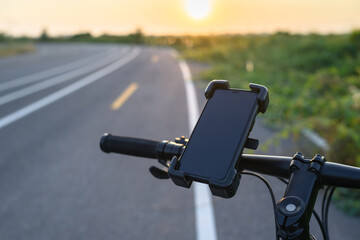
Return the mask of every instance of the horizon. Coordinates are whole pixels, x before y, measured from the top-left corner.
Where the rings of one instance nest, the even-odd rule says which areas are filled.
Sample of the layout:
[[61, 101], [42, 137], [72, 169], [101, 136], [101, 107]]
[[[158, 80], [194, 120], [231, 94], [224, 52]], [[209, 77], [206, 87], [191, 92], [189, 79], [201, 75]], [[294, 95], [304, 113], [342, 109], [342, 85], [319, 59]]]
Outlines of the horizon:
[[117, 35], [123, 35], [133, 33], [139, 26], [146, 35], [159, 36], [248, 34], [269, 34], [281, 31], [296, 34], [307, 34], [311, 33], [326, 34], [341, 34], [348, 33], [355, 29], [360, 28], [360, 1], [356, 0], [331, 1], [319, 0], [315, 2], [308, 0], [294, 0], [290, 2], [283, 0], [264, 1], [258, 0], [244, 0], [240, 2], [233, 0], [176, 0], [172, 1], [162, 0], [151, 1], [147, 0], [135, 0], [128, 2], [109, 0], [98, 1], [94, 0], [68, 0], [56, 1], [34, 0], [30, 2], [23, 0], [3, 0], [3, 6], [0, 10], [0, 31], [13, 36], [23, 36], [38, 37], [45, 28], [50, 36], [73, 35], [79, 33], [89, 32], [94, 36], [99, 36], [104, 34]]
[[[352, 32], [360, 30], [360, 26], [359, 28], [355, 28], [350, 30], [346, 32], [304, 32], [306, 33], [298, 32], [292, 32], [281, 29], [271, 32], [261, 33], [263, 32], [251, 33], [216, 33], [188, 34], [149, 34], [142, 31], [145, 37], [207, 37], [230, 36], [264, 36], [276, 34], [280, 33], [284, 33], [292, 35], [308, 36], [309, 35], [319, 35], [323, 36], [334, 35], [347, 35], [352, 33]], [[134, 29], [134, 31], [126, 32], [117, 34], [115, 33], [109, 33], [105, 32], [100, 34], [94, 34], [89, 31], [83, 31], [65, 34], [61, 34], [57, 35], [48, 34], [49, 38], [59, 39], [71, 37], [78, 35], [85, 34], [89, 33], [92, 38], [97, 38], [103, 36], [127, 36], [135, 33], [137, 29]], [[0, 28], [0, 34], [4, 34], [7, 38], [8, 37], [16, 39], [23, 38], [35, 39], [40, 38], [43, 31], [36, 35], [27, 35], [25, 34], [13, 35], [3, 31], [2, 32]], [[48, 29], [42, 29], [45, 30], [48, 32]]]

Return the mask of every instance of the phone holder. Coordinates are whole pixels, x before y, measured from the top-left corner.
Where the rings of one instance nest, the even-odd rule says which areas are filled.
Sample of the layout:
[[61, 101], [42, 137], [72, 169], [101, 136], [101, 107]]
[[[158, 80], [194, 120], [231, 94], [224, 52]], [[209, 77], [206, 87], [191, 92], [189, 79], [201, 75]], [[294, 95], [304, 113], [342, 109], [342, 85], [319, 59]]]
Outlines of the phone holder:
[[[229, 198], [235, 195], [237, 189], [241, 178], [239, 170], [239, 162], [241, 158], [241, 154], [243, 149], [242, 148], [240, 154], [237, 160], [232, 163], [232, 166], [227, 173], [226, 177], [223, 179], [205, 179], [194, 176], [190, 176], [183, 171], [179, 170], [179, 166], [181, 161], [181, 155], [180, 158], [174, 157], [171, 161], [168, 171], [168, 175], [176, 185], [188, 188], [190, 187], [193, 181], [196, 181], [208, 184], [213, 195], [219, 196], [225, 198]], [[243, 148], [256, 149], [260, 142], [256, 139], [249, 138], [248, 135], [251, 131], [253, 127], [257, 113], [260, 112], [265, 113], [269, 103], [268, 91], [266, 87], [261, 85], [250, 83], [249, 86], [252, 92], [257, 93], [257, 108], [256, 113], [248, 129], [248, 134], [246, 135], [246, 139], [243, 139]], [[211, 98], [217, 90], [231, 90], [228, 81], [224, 80], [212, 80], [208, 85], [205, 91], [205, 96], [208, 101]]]

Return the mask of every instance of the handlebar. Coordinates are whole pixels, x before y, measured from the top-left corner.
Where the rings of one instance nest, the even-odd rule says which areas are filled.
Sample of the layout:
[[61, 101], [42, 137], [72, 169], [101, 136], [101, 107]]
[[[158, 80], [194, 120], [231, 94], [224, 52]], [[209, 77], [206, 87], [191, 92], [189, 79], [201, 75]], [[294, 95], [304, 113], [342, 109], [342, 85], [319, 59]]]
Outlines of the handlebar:
[[107, 133], [102, 136], [100, 143], [100, 147], [103, 152], [110, 153], [110, 152], [131, 155], [140, 157], [153, 158], [158, 158], [157, 149], [159, 142], [151, 140], [136, 138], [129, 137], [115, 136]]
[[[294, 157], [280, 156], [262, 155], [242, 154], [241, 168], [252, 171], [277, 177], [287, 178], [288, 179], [291, 173], [289, 167]], [[350, 188], [360, 188], [360, 168], [350, 166], [331, 162], [325, 162], [320, 171], [321, 179], [322, 184], [330, 186]]]
[[[175, 156], [180, 157], [185, 147], [185, 143], [174, 142], [170, 141], [162, 141], [162, 142], [138, 138], [114, 136], [110, 134], [104, 134], [100, 141], [100, 146], [101, 150], [107, 153], [111, 152], [156, 159], [160, 161], [170, 160]], [[277, 177], [288, 178], [290, 177], [291, 172], [289, 167], [294, 157], [263, 155], [241, 154], [240, 169], [252, 171]], [[325, 162], [320, 171], [321, 179], [322, 184], [336, 187], [355, 188], [360, 188], [360, 168], [329, 162]]]
[[114, 136], [111, 134], [105, 133], [101, 138], [100, 143], [100, 147], [103, 152], [108, 153], [116, 153], [129, 155], [141, 157], [157, 159], [162, 161], [171, 160], [175, 156], [180, 156], [184, 148], [184, 144], [165, 140], [161, 142], [157, 141], [139, 138], [128, 137], [118, 136]]

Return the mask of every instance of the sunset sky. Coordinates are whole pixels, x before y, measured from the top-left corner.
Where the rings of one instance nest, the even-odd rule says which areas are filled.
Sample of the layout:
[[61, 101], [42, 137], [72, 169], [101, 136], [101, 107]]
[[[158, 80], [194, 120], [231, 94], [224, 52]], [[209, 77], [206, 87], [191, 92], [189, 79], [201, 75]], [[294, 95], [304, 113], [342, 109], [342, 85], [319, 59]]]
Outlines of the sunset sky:
[[[16, 35], [26, 34], [36, 36], [46, 27], [51, 35], [68, 34], [79, 32], [89, 31], [96, 35], [105, 33], [120, 34], [126, 34], [134, 31], [136, 27], [141, 27], [146, 34], [206, 34], [229, 33], [267, 33], [279, 30], [304, 33], [312, 32], [329, 33], [340, 33], [347, 32], [360, 27], [360, 0], [227, 0], [83, 0], [0, 0], [0, 32], [5, 32]], [[202, 5], [198, 8], [196, 4]]]

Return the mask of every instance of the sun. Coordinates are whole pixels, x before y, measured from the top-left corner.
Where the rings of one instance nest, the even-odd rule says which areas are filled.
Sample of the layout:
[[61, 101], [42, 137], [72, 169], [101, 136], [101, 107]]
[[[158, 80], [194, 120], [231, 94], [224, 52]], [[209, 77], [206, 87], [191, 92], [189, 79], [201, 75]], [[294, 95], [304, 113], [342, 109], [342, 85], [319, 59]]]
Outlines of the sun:
[[190, 17], [191, 17], [194, 19], [200, 20], [205, 18], [209, 15], [211, 8], [211, 0], [185, 0], [185, 4], [186, 10]]

